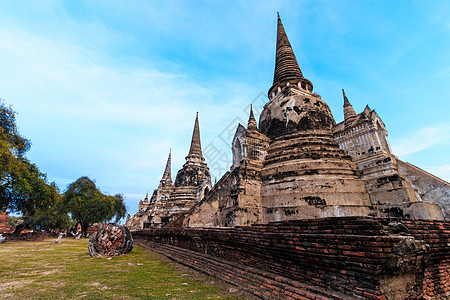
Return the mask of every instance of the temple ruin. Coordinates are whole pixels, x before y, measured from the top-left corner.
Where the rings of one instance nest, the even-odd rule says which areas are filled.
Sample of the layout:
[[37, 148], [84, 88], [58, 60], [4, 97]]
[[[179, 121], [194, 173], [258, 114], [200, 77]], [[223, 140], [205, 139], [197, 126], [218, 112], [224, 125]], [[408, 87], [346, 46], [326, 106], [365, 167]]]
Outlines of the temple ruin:
[[197, 114], [189, 154], [173, 185], [170, 174], [171, 160], [170, 153], [163, 177], [149, 200], [148, 195], [139, 204], [139, 212], [126, 223], [134, 229], [163, 227], [176, 219], [179, 226], [190, 227], [225, 227], [244, 226], [289, 220], [311, 219], [329, 217], [392, 217], [410, 219], [449, 220], [450, 184], [408, 163], [401, 161], [392, 153], [387, 136], [386, 127], [378, 114], [367, 106], [363, 111], [357, 115], [343, 89], [344, 121], [336, 124], [328, 104], [314, 91], [312, 82], [304, 77], [289, 41], [281, 20], [278, 15], [275, 70], [273, 84], [268, 91], [269, 100], [265, 105], [260, 117], [258, 126], [251, 108], [247, 127], [238, 124], [232, 144], [233, 165], [215, 185], [211, 186], [210, 173], [201, 152], [199, 127]]
[[207, 194], [211, 187], [211, 178], [209, 169], [202, 154], [199, 128], [198, 113], [197, 113], [189, 152], [186, 158], [186, 162], [178, 172], [174, 184], [171, 178], [171, 151], [169, 154], [164, 173], [159, 185], [154, 191], [150, 199], [147, 194], [145, 198], [139, 202], [138, 211], [132, 218], [127, 218], [126, 224], [132, 228], [160, 228], [165, 226], [176, 216], [186, 213]]
[[197, 118], [189, 154], [173, 185], [170, 176], [170, 154], [162, 180], [151, 198], [140, 202], [138, 213], [126, 223], [133, 227], [133, 236], [137, 244], [241, 288], [262, 299], [450, 299], [450, 227], [449, 220], [450, 184], [396, 157], [390, 148], [385, 125], [378, 114], [367, 106], [363, 111], [357, 114], [343, 90], [344, 120], [337, 124], [326, 102], [314, 92], [312, 82], [304, 77], [281, 22], [278, 16], [276, 58], [274, 80], [258, 125], [251, 106], [247, 127], [239, 123], [232, 142], [233, 165], [211, 189], [209, 172], [201, 152]]

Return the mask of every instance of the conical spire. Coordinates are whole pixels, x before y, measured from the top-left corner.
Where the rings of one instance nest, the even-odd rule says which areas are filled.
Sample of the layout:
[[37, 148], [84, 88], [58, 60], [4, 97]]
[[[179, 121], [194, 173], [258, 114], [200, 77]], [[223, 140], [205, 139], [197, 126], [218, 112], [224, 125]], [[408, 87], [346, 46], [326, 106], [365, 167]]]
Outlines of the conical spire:
[[[296, 86], [300, 89], [310, 92], [313, 90], [313, 85], [308, 79], [304, 78], [283, 26], [279, 15], [277, 12], [278, 16], [277, 38], [276, 51], [276, 58], [274, 76], [273, 84], [268, 93], [269, 98], [271, 99], [276, 95], [278, 95], [279, 91]], [[290, 95], [289, 90], [282, 93], [283, 96]]]
[[192, 137], [191, 144], [189, 152], [189, 155], [193, 155], [194, 154], [202, 156], [201, 146], [199, 129], [198, 114], [198, 112], [197, 111], [195, 122], [193, 133]]
[[283, 81], [294, 79], [300, 79], [304, 77], [301, 71], [287, 36], [280, 18], [279, 14], [277, 12], [278, 18], [277, 36], [276, 55], [276, 59], [274, 77], [273, 84], [279, 83]]
[[144, 199], [144, 202], [147, 202], [148, 200], [148, 190]]
[[162, 179], [162, 181], [169, 182], [171, 182], [171, 149], [170, 149], [168, 158], [165, 169]]
[[247, 129], [250, 130], [257, 130], [257, 127], [256, 120], [253, 113], [252, 106], [251, 104], [250, 109], [250, 114], [248, 122], [248, 126]]
[[350, 103], [345, 93], [344, 89], [342, 89], [344, 101], [344, 121], [349, 121], [353, 120], [356, 116], [355, 110], [354, 109]]
[[352, 106], [351, 105], [345, 93], [344, 89], [342, 89], [343, 96], [344, 100], [344, 108], [348, 106]]
[[186, 160], [192, 160], [193, 157], [195, 161], [201, 160], [199, 161], [204, 161], [202, 154], [200, 138], [199, 126], [198, 117], [198, 113], [197, 111], [195, 122], [189, 153], [187, 157], [186, 156]]

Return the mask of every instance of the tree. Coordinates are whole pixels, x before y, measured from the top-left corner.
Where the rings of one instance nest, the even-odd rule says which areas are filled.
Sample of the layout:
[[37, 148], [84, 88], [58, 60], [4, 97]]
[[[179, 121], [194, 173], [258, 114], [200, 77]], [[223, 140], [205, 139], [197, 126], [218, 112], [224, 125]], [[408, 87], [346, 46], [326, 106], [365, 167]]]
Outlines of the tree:
[[12, 227], [16, 225], [19, 220], [22, 220], [22, 217], [19, 217], [9, 216], [8, 222], [10, 227]]
[[114, 203], [114, 214], [115, 220], [114, 222], [116, 223], [122, 218], [126, 216], [127, 211], [126, 207], [124, 203], [124, 198], [122, 194], [117, 194], [113, 196], [106, 196], [110, 199], [108, 200]]
[[126, 208], [123, 202], [124, 199], [122, 195], [118, 194], [114, 196], [102, 194], [93, 181], [85, 175], [68, 186], [68, 188], [64, 194], [63, 199], [63, 204], [66, 210], [71, 213], [73, 219], [77, 221], [81, 226], [82, 234], [86, 236], [87, 228], [94, 223], [103, 222], [110, 220], [114, 217], [116, 217], [116, 222], [126, 215]]
[[64, 209], [61, 195], [58, 195], [58, 201], [55, 205], [48, 209], [41, 209], [37, 210], [33, 216], [24, 216], [24, 223], [30, 227], [34, 227], [35, 225], [39, 225], [44, 228], [45, 227], [51, 230], [54, 229], [67, 229], [71, 226], [71, 222], [70, 218], [68, 214]]
[[26, 158], [25, 153], [31, 148], [31, 142], [19, 134], [15, 118], [15, 113], [12, 108], [5, 105], [4, 101], [0, 99], [0, 210], [5, 208], [15, 212], [21, 212], [25, 215], [32, 215], [38, 210], [45, 210], [50, 208], [56, 203], [59, 194], [55, 183], [49, 184], [48, 185], [46, 175], [40, 171], [38, 167]]

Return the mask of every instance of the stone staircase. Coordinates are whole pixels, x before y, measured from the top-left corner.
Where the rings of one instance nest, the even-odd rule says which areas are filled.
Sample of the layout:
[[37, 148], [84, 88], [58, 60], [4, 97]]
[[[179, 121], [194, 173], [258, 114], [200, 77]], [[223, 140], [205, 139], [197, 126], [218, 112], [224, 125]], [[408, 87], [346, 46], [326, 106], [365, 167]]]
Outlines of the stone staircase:
[[297, 281], [272, 273], [255, 268], [232, 262], [209, 255], [165, 244], [161, 244], [143, 240], [135, 240], [136, 244], [155, 252], [162, 254], [171, 259], [179, 263], [192, 268], [206, 274], [220, 279], [228, 283], [239, 287], [247, 292], [256, 296], [262, 299], [310, 299], [325, 300], [332, 299], [336, 300], [341, 299], [356, 299], [356, 298], [334, 291], [329, 290]]

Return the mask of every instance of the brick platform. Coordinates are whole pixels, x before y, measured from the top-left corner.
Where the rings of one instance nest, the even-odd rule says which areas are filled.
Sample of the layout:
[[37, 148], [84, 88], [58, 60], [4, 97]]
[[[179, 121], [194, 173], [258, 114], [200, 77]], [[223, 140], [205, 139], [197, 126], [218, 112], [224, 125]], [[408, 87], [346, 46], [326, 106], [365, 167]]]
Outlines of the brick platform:
[[138, 240], [139, 245], [166, 256], [182, 264], [214, 277], [218, 278], [226, 282], [240, 287], [244, 290], [261, 298], [280, 299], [320, 299], [324, 300], [331, 299], [337, 300], [342, 299], [355, 299], [353, 297], [337, 292], [306, 284], [269, 272], [221, 259], [217, 257], [166, 244], [156, 243], [142, 240]]
[[[245, 227], [227, 228], [195, 228], [179, 229], [173, 228], [135, 231], [132, 236], [139, 244], [148, 242], [174, 246], [205, 254], [230, 264], [235, 263], [259, 270], [264, 274], [273, 274], [287, 278], [287, 282], [299, 282], [350, 297], [368, 299], [415, 299], [423, 297], [427, 299], [450, 298], [450, 226], [449, 222], [421, 220], [400, 220], [354, 217], [292, 221]], [[269, 293], [271, 298], [281, 292], [273, 284], [267, 283], [264, 293]], [[202, 271], [202, 260], [193, 260], [192, 266]], [[262, 286], [256, 280], [254, 284], [249, 279], [240, 286]], [[305, 299], [313, 299], [303, 295], [297, 294]], [[323, 293], [323, 297], [334, 298]], [[232, 280], [239, 280], [237, 274]]]

